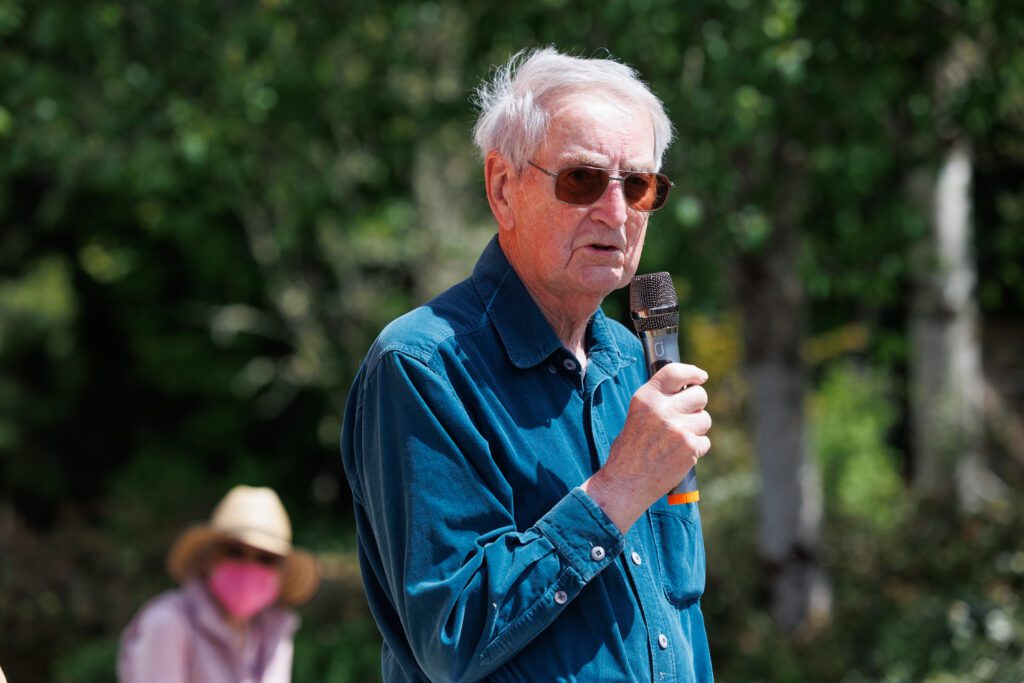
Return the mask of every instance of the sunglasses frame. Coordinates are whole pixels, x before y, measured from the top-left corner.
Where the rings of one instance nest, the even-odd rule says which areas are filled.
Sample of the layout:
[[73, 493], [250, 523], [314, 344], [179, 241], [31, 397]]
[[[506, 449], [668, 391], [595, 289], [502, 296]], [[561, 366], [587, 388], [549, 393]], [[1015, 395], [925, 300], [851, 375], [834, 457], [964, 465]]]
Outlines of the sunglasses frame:
[[[555, 172], [546, 169], [528, 159], [528, 164], [545, 174], [555, 179], [555, 196], [558, 201], [573, 206], [588, 206], [598, 201], [607, 189], [609, 183], [614, 180], [625, 183], [631, 176], [642, 175], [652, 175], [665, 180], [668, 184], [668, 188], [665, 193], [665, 198], [660, 206], [647, 210], [634, 208], [627, 199], [627, 206], [636, 211], [646, 213], [652, 213], [662, 208], [667, 201], [668, 194], [675, 185], [666, 175], [656, 172], [632, 171], [620, 176], [613, 175], [613, 172], [622, 173], [620, 169], [611, 169], [580, 164], [576, 164], [564, 167]], [[605, 172], [608, 177], [608, 181], [602, 189], [600, 194], [592, 201], [584, 204], [580, 204], [566, 201], [557, 196], [557, 184], [559, 176], [566, 171], [574, 170], [583, 169]]]

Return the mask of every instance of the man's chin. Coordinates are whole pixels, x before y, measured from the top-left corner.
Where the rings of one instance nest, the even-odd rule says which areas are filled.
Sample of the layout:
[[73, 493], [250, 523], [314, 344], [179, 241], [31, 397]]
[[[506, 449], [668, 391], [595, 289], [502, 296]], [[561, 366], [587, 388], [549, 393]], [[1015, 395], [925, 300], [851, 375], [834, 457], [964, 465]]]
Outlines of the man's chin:
[[606, 267], [590, 266], [582, 270], [578, 279], [579, 291], [588, 293], [598, 298], [603, 299], [612, 292], [627, 285], [631, 279], [633, 273], [621, 267]]

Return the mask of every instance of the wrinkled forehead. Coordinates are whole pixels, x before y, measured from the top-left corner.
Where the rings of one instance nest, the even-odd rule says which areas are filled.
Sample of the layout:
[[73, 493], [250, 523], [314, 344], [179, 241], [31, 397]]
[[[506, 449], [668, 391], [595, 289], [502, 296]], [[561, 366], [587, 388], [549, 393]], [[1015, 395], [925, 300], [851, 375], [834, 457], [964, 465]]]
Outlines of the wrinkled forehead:
[[613, 167], [652, 171], [656, 163], [654, 125], [646, 109], [620, 98], [583, 93], [561, 99], [548, 110], [549, 122], [547, 133], [541, 148], [551, 159], [562, 165], [584, 165], [605, 168]]

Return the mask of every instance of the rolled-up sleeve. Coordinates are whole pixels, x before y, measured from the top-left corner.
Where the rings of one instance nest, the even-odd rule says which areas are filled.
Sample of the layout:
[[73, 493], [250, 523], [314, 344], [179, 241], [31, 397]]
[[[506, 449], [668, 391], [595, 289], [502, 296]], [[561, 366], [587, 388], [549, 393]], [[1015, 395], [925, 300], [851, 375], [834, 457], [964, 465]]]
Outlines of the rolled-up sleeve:
[[574, 489], [527, 529], [515, 527], [513, 490], [493, 458], [490, 444], [445, 375], [422, 360], [390, 350], [361, 371], [347, 409], [342, 448], [355, 502], [367, 519], [375, 547], [362, 549], [371, 555], [377, 581], [385, 589], [418, 664], [433, 680], [476, 680], [497, 668], [535, 639], [600, 571], [621, 554], [624, 538], [604, 513], [581, 489]]

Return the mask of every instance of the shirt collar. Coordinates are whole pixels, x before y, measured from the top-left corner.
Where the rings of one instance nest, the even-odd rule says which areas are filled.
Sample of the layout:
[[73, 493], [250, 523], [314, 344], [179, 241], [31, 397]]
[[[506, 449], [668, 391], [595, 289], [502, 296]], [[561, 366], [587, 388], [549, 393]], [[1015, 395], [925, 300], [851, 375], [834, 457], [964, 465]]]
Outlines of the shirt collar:
[[[473, 271], [472, 279], [489, 317], [494, 325], [510, 359], [517, 368], [533, 367], [545, 360], [564, 346], [508, 260], [495, 235], [484, 250]], [[599, 308], [588, 325], [588, 355], [592, 361], [600, 362], [613, 372], [622, 366], [632, 364], [623, 358], [611, 336], [607, 320]]]
[[610, 328], [610, 322], [600, 308], [591, 319], [587, 329], [588, 355], [591, 365], [598, 366], [609, 376], [613, 376], [621, 369], [634, 363], [636, 359], [623, 354], [615, 340]]

